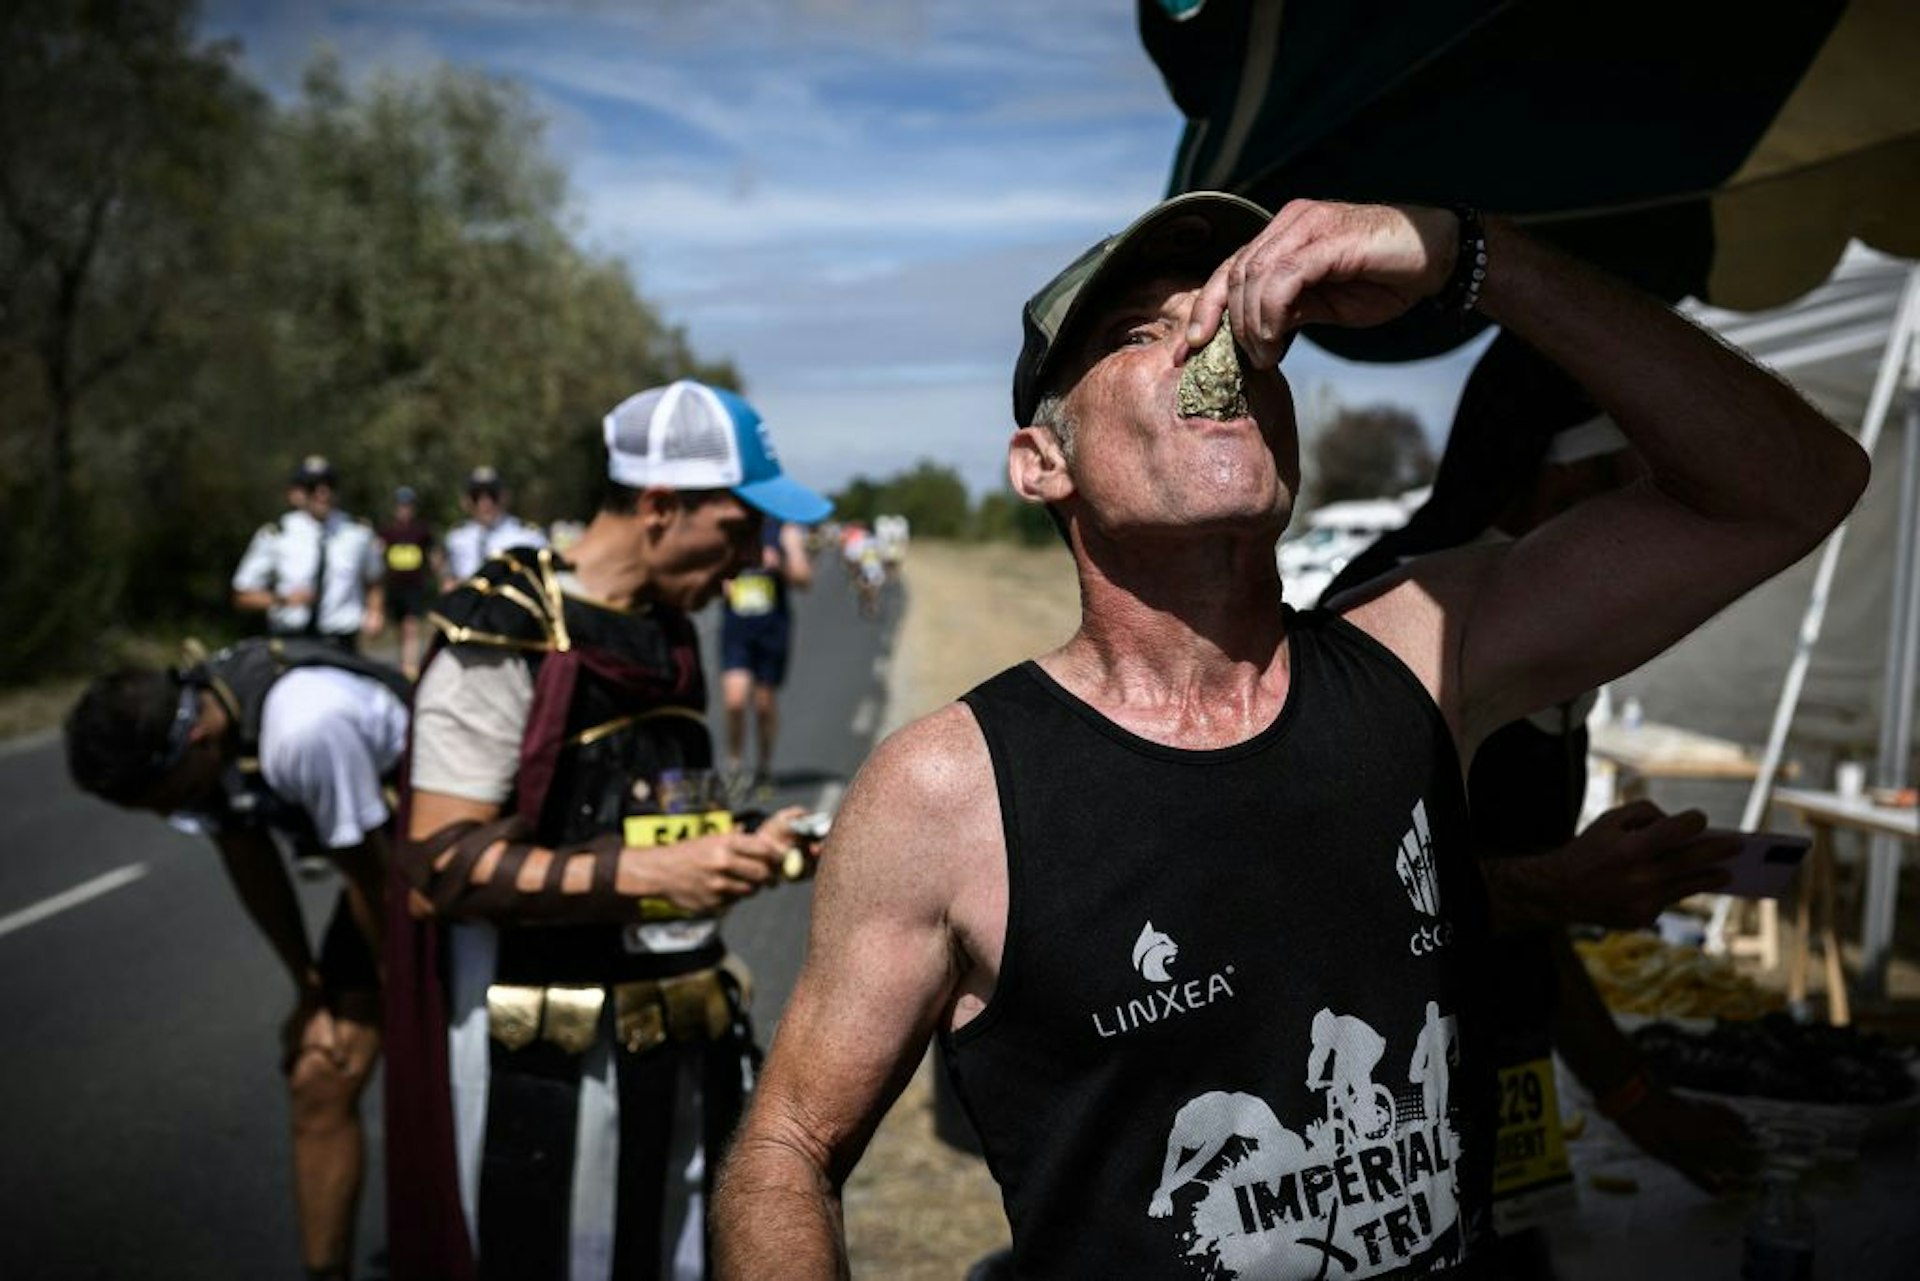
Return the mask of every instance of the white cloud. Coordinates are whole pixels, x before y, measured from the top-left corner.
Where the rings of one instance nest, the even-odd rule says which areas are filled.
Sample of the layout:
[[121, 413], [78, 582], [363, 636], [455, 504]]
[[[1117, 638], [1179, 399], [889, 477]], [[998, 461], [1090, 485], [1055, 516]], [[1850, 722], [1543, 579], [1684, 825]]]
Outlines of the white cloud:
[[849, 246], [850, 259], [857, 262], [875, 240], [900, 239], [928, 242], [951, 236], [964, 243], [983, 239], [1042, 238], [1071, 229], [1121, 226], [1154, 197], [1148, 184], [1116, 184], [1102, 190], [1016, 186], [967, 192], [904, 182], [871, 184], [856, 188], [760, 184], [745, 192], [684, 177], [666, 179], [630, 172], [609, 174], [598, 160], [577, 171], [576, 184], [590, 226], [609, 242], [636, 246], [741, 247], [826, 241]]
[[[1121, 0], [586, 0], [210, 1], [202, 29], [244, 37], [247, 64], [278, 93], [290, 93], [316, 46], [330, 43], [356, 81], [378, 69], [417, 73], [445, 61], [519, 79], [549, 123], [548, 142], [570, 171], [576, 221], [592, 248], [628, 259], [644, 293], [707, 355], [735, 360], [797, 474], [831, 489], [858, 473], [887, 475], [927, 456], [956, 467], [977, 492], [999, 487], [1021, 302], [1091, 240], [1126, 223], [1159, 195], [1181, 126]], [[1465, 362], [1355, 367], [1304, 347], [1287, 368], [1303, 404], [1322, 384], [1353, 405], [1385, 400], [1410, 405], [1436, 436], [1444, 428]]]

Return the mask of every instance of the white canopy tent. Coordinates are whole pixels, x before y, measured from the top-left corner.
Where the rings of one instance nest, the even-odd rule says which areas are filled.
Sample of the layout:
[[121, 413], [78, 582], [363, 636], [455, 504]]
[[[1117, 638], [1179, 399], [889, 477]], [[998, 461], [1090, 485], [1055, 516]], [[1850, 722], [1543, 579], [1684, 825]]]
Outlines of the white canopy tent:
[[[1617, 684], [1658, 716], [1739, 740], [1766, 743], [1762, 769], [1741, 816], [1742, 828], [1761, 827], [1782, 761], [1801, 755], [1825, 765], [1835, 758], [1873, 754], [1877, 785], [1894, 786], [1910, 782], [1916, 649], [1920, 642], [1920, 575], [1914, 548], [1920, 529], [1920, 385], [1920, 266], [1857, 246], [1850, 247], [1827, 282], [1786, 307], [1750, 315], [1692, 306], [1689, 313], [1784, 376], [1857, 436], [1874, 459], [1874, 479], [1856, 512], [1816, 555], [1744, 598], [1666, 654]], [[1890, 839], [1872, 855], [1863, 920], [1864, 978], [1868, 990], [1881, 990], [1890, 948], [1900, 854]], [[1715, 914], [1712, 941], [1723, 942], [1728, 901]], [[1778, 690], [1770, 718], [1757, 690]]]

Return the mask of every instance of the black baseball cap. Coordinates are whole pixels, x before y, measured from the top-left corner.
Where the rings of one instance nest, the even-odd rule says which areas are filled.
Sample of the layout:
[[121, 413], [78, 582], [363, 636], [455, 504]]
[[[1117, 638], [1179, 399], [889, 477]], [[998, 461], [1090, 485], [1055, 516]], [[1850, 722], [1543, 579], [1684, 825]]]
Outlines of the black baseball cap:
[[497, 469], [490, 465], [481, 465], [473, 469], [469, 474], [466, 481], [466, 490], [470, 496], [484, 492], [498, 496], [502, 488], [501, 476]]
[[1155, 206], [1122, 231], [1091, 246], [1029, 299], [1023, 311], [1025, 338], [1013, 377], [1013, 407], [1016, 426], [1030, 426], [1056, 355], [1085, 311], [1084, 304], [1104, 286], [1143, 266], [1165, 263], [1209, 271], [1259, 233], [1272, 217], [1256, 203], [1222, 192], [1195, 192], [1176, 196]]
[[336, 482], [335, 472], [330, 462], [325, 456], [318, 454], [310, 454], [301, 459], [293, 472], [290, 483], [302, 487], [310, 487], [322, 483], [331, 485]]

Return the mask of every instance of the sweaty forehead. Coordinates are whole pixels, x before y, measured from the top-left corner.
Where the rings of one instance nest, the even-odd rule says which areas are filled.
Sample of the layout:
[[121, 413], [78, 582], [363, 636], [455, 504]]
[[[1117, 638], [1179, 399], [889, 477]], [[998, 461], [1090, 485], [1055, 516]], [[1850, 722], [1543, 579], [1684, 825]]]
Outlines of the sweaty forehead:
[[1076, 329], [1074, 347], [1084, 354], [1106, 329], [1124, 319], [1156, 317], [1175, 310], [1174, 303], [1179, 296], [1199, 288], [1206, 278], [1204, 273], [1181, 270], [1161, 270], [1119, 283], [1091, 298]]
[[1189, 267], [1176, 264], [1160, 264], [1116, 281], [1093, 298], [1091, 312], [1096, 315], [1109, 315], [1121, 308], [1156, 313], [1172, 296], [1199, 289], [1211, 273], [1198, 266]]

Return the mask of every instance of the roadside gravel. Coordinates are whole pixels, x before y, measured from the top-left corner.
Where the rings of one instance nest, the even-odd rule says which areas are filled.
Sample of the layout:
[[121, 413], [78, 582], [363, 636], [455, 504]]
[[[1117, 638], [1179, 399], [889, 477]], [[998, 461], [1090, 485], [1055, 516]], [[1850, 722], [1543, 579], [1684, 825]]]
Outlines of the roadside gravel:
[[[904, 570], [907, 607], [890, 670], [887, 732], [937, 708], [1012, 663], [1054, 647], [1070, 636], [1078, 616], [1077, 588], [1071, 562], [1062, 548], [1021, 549], [1002, 545], [957, 545], [915, 542]], [[892, 1281], [959, 1281], [975, 1260], [1007, 1244], [1008, 1233], [997, 1192], [982, 1161], [945, 1144], [935, 1133], [933, 1073], [942, 1070], [930, 1053], [880, 1127], [843, 1197], [852, 1274]]]

